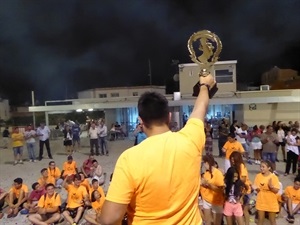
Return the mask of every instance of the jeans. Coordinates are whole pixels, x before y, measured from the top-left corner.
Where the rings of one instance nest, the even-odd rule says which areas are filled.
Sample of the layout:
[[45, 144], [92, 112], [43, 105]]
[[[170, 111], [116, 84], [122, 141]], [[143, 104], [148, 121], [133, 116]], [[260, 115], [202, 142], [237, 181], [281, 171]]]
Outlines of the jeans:
[[262, 154], [264, 162], [265, 161], [269, 159], [272, 163], [274, 163], [276, 162], [276, 153], [267, 152], [263, 152]]
[[101, 149], [101, 153], [104, 154], [108, 154], [107, 144], [106, 140], [106, 136], [104, 137], [99, 137], [100, 145]]
[[94, 147], [95, 145], [96, 155], [99, 155], [99, 150], [98, 139], [90, 139], [90, 152], [93, 156], [94, 154]]
[[35, 151], [35, 142], [33, 143], [27, 143], [28, 156], [30, 160], [36, 160]]

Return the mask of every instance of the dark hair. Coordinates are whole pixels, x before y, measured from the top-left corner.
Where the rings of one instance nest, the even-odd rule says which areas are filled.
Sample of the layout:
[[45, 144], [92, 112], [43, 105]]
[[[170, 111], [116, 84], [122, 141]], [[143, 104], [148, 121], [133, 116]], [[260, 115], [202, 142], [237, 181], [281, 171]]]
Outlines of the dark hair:
[[235, 139], [236, 135], [234, 133], [230, 133], [229, 132], [228, 137]]
[[[95, 196], [94, 198], [94, 193], [97, 192], [98, 192], [98, 190], [94, 190], [91, 195], [91, 202], [95, 202], [96, 200]], [[101, 194], [99, 192], [99, 194], [101, 198]]]
[[55, 161], [50, 161], [49, 164], [50, 165], [53, 163], [55, 163]]
[[32, 189], [35, 190], [37, 185], [40, 185], [38, 184], [40, 183], [36, 182], [32, 184]]
[[[244, 164], [242, 156], [243, 155], [239, 152], [236, 151], [232, 152], [229, 158], [231, 166], [236, 168], [236, 169], [239, 173], [240, 175], [241, 171], [241, 164]], [[231, 159], [233, 159], [234, 163], [233, 165]]]
[[48, 183], [45, 187], [46, 191], [48, 187], [55, 187], [54, 184], [50, 183]]
[[[240, 198], [242, 194], [243, 188], [245, 188], [245, 184], [241, 181], [239, 177], [239, 173], [237, 169], [235, 167], [231, 167], [227, 170], [224, 181], [226, 186], [225, 189], [225, 196], [227, 200], [230, 192], [232, 188], [233, 185], [234, 187], [234, 197], [238, 199], [239, 198]], [[236, 174], [237, 172], [238, 178], [236, 181], [237, 182], [233, 182], [235, 172]]]
[[205, 155], [204, 157], [203, 155], [203, 160], [204, 164], [206, 161], [209, 165], [209, 171], [211, 175], [211, 179], [213, 177], [212, 172], [212, 167], [214, 166], [215, 162], [215, 161], [212, 155]]
[[95, 159], [91, 161], [93, 162], [91, 163], [97, 162], [97, 163], [99, 162]]
[[291, 131], [292, 132], [296, 132], [297, 134], [298, 130], [296, 128], [292, 128]]
[[149, 128], [154, 124], [160, 125], [165, 124], [169, 125], [169, 111], [168, 102], [166, 98], [162, 95], [156, 92], [146, 92], [139, 98], [138, 105], [138, 111], [139, 115], [143, 121], [144, 126], [148, 128]]
[[42, 172], [47, 171], [47, 168], [44, 168], [39, 172], [44, 173]]
[[82, 181], [81, 180], [81, 176], [79, 174], [75, 174], [74, 177], [73, 181], [74, 180], [75, 182], [75, 179], [78, 180]]
[[300, 175], [297, 175], [294, 180], [294, 182], [300, 182]]
[[94, 182], [100, 182], [96, 179], [92, 179], [92, 184], [96, 183]]
[[15, 180], [14, 178], [14, 183], [21, 184], [23, 183], [23, 179], [21, 178], [16, 178]]
[[263, 163], [266, 164], [267, 167], [270, 167], [270, 172], [272, 173], [273, 172], [273, 168], [272, 163], [268, 160], [263, 160], [262, 159], [261, 164]]
[[256, 124], [254, 127], [253, 125], [253, 130], [256, 131], [258, 130], [258, 126]]

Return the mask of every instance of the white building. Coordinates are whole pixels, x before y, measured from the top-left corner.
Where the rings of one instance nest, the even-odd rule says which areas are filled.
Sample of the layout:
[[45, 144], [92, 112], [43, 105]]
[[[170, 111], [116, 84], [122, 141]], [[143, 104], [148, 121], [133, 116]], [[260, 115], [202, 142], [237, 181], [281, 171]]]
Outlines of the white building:
[[6, 120], [10, 119], [10, 113], [9, 100], [5, 99], [0, 99], [0, 120]]

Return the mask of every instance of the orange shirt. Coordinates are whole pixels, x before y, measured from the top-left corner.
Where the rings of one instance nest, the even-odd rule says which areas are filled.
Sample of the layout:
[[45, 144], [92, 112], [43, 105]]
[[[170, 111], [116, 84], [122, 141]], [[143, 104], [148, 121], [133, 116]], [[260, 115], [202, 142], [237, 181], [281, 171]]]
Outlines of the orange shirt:
[[68, 193], [67, 206], [67, 208], [73, 208], [71, 209], [77, 208], [83, 205], [84, 196], [88, 195], [88, 194], [85, 187], [81, 186], [77, 187], [72, 184], [69, 184], [66, 189]]
[[128, 219], [131, 224], [147, 225], [152, 224], [201, 224], [202, 222], [198, 206], [198, 201], [200, 181], [200, 172], [201, 157], [205, 142], [204, 126], [202, 121], [192, 117], [181, 130], [177, 132], [173, 132], [169, 131], [162, 134], [149, 137], [138, 145], [131, 148], [122, 153], [117, 162], [115, 168], [112, 181], [106, 196], [106, 200], [121, 204], [128, 204]]
[[[223, 192], [218, 192], [214, 191], [211, 189], [201, 186], [201, 195], [202, 199], [211, 204], [214, 205], [222, 206], [224, 203], [224, 196]], [[215, 168], [212, 172], [212, 174], [209, 173], [209, 171], [207, 171], [203, 174], [203, 178], [208, 181], [209, 184], [212, 184], [219, 187], [224, 187], [224, 177], [221, 171]]]
[[231, 142], [227, 141], [223, 147], [225, 150], [225, 158], [228, 159], [229, 159], [230, 156], [232, 152], [237, 151], [241, 153], [244, 153], [244, 149], [241, 143], [237, 141]]
[[279, 205], [277, 199], [277, 194], [274, 193], [270, 191], [268, 185], [269, 179], [272, 179], [272, 184], [275, 188], [279, 189], [280, 187], [279, 181], [277, 176], [272, 173], [270, 175], [266, 176], [265, 176], [261, 173], [260, 173], [256, 175], [256, 177], [254, 183], [260, 190], [257, 195], [256, 204], [256, 209], [258, 210], [272, 212], [279, 212]]
[[89, 180], [88, 179], [84, 179], [80, 184], [82, 186], [87, 189], [85, 190], [88, 192], [89, 192], [90, 186]]
[[71, 161], [73, 162], [71, 164], [67, 162], [64, 162], [63, 166], [63, 170], [64, 170], [63, 176], [76, 174], [76, 170], [77, 166], [75, 161]]
[[48, 194], [46, 194], [46, 199], [44, 194], [39, 200], [38, 203], [38, 207], [42, 208], [49, 209], [56, 207], [60, 207], [61, 205], [61, 198], [59, 194], [54, 192], [54, 193], [50, 198]]
[[[102, 196], [105, 200], [105, 194], [102, 187], [100, 186], [96, 189], [100, 194], [102, 199]], [[91, 200], [92, 193], [95, 189], [94, 188], [90, 186], [89, 190], [90, 198]]]
[[92, 202], [91, 204], [93, 209], [98, 213], [100, 213], [104, 202], [105, 200], [104, 196], [103, 198], [102, 196], [99, 200], [99, 201]]
[[13, 185], [11, 188], [9, 192], [13, 192], [17, 199], [20, 197], [20, 193], [22, 189], [23, 193], [25, 193], [25, 194], [29, 192], [28, 189], [27, 185], [23, 184], [22, 185], [20, 189], [16, 189]]
[[53, 177], [55, 180], [59, 179], [61, 175], [61, 172], [59, 168], [57, 167], [54, 168], [56, 169], [50, 169], [48, 166], [48, 172], [49, 176]]
[[296, 190], [293, 186], [288, 186], [284, 191], [284, 192], [288, 198], [290, 198], [293, 204], [299, 204], [300, 202], [300, 189]]
[[45, 186], [50, 183], [51, 183], [55, 185], [55, 179], [51, 176], [47, 175], [49, 176], [47, 177], [48, 178], [40, 177], [37, 182], [41, 185], [40, 186], [46, 187]]
[[246, 166], [242, 163], [240, 166], [240, 179], [243, 179], [241, 178], [246, 177], [245, 185], [249, 188], [248, 189], [246, 193], [246, 194], [250, 194], [251, 192], [251, 182], [249, 178], [248, 173]]

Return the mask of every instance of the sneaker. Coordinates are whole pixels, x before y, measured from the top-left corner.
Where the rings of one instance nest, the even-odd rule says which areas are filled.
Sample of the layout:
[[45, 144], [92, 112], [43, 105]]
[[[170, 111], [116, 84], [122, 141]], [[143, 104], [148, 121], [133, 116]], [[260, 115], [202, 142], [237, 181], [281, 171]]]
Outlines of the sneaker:
[[23, 164], [23, 161], [21, 160], [18, 162], [21, 164]]
[[288, 215], [286, 219], [289, 223], [294, 223], [294, 216], [290, 215]]
[[251, 165], [252, 165], [252, 163], [250, 159], [246, 161], [248, 162], [247, 163]]
[[36, 161], [38, 160], [33, 160], [34, 163], [38, 162]]
[[18, 161], [14, 161], [13, 165], [17, 165], [18, 163]]
[[25, 209], [22, 209], [20, 212], [20, 214], [25, 215], [29, 214], [29, 210]]

